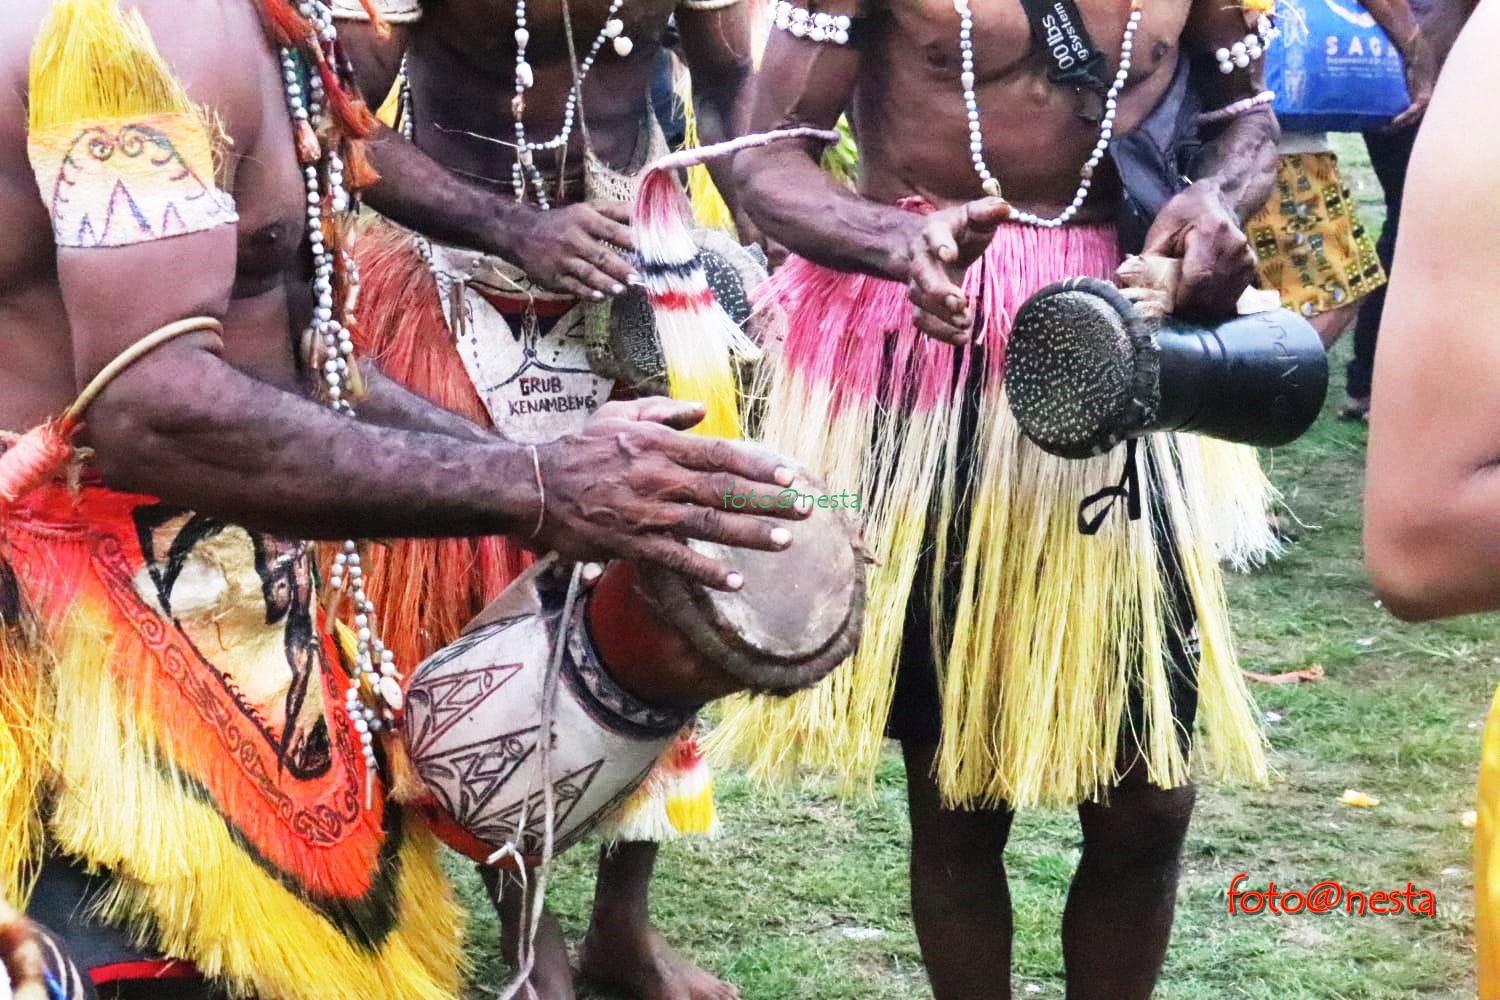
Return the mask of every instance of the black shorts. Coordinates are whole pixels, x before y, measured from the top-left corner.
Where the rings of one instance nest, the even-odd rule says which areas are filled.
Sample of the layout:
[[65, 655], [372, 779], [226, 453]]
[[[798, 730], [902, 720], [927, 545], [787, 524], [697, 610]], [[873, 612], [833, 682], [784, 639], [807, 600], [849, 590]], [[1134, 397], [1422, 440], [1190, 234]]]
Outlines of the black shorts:
[[[907, 606], [893, 702], [886, 729], [888, 738], [917, 745], [936, 745], [941, 738], [942, 710], [938, 679], [938, 660], [931, 640], [931, 584], [934, 567], [933, 525], [929, 524], [929, 537], [918, 566]], [[1169, 605], [1167, 610], [1168, 682], [1173, 714], [1185, 753], [1195, 720], [1198, 700], [1197, 677], [1199, 658], [1193, 602], [1162, 501], [1161, 472], [1149, 449], [1144, 449], [1143, 506], [1150, 521]], [[944, 593], [957, 593], [970, 511], [966, 490], [959, 489], [948, 534], [948, 564], [945, 568]], [[961, 418], [955, 482], [966, 484], [974, 481], [977, 384], [971, 382]], [[1144, 713], [1139, 690], [1132, 690], [1127, 708], [1127, 732], [1136, 730]], [[1124, 508], [1116, 506], [1109, 517], [1126, 517]], [[984, 366], [975, 362], [971, 370], [982, 371]]]

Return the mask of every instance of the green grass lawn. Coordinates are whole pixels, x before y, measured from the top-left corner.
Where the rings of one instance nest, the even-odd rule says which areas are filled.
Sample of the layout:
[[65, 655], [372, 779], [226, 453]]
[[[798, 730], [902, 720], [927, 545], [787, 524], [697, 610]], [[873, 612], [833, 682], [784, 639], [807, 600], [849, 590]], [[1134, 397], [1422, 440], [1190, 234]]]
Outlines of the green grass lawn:
[[[1175, 1000], [1473, 997], [1470, 838], [1459, 818], [1472, 804], [1482, 718], [1500, 672], [1500, 636], [1489, 617], [1415, 628], [1398, 624], [1376, 606], [1360, 561], [1360, 503], [1365, 427], [1333, 420], [1332, 409], [1343, 397], [1341, 344], [1327, 414], [1305, 439], [1268, 457], [1273, 476], [1301, 523], [1301, 539], [1278, 564], [1231, 580], [1231, 604], [1245, 668], [1270, 673], [1322, 664], [1328, 680], [1315, 685], [1256, 689], [1260, 707], [1278, 721], [1269, 726], [1275, 777], [1270, 789], [1204, 788], [1186, 849], [1174, 936], [1158, 995]], [[665, 848], [655, 890], [655, 916], [668, 937], [692, 956], [740, 985], [749, 1000], [908, 1000], [927, 996], [907, 903], [903, 775], [899, 757], [890, 756], [870, 800], [845, 804], [812, 788], [776, 794], [754, 789], [735, 774], [718, 775], [725, 836], [717, 841]], [[1017, 997], [1063, 997], [1057, 926], [1079, 841], [1073, 814], [1031, 813], [1019, 818], [1007, 855], [1017, 912], [1014, 985]], [[1225, 889], [1235, 872], [1249, 873], [1249, 887], [1307, 888], [1327, 878], [1370, 891], [1414, 884], [1437, 897], [1436, 917], [1227, 915]], [[571, 936], [581, 933], [592, 889], [592, 853], [581, 848], [558, 863], [550, 899]], [[480, 970], [469, 996], [486, 998], [502, 981], [493, 925], [474, 879], [455, 866], [475, 914], [472, 950]], [[1339, 144], [1367, 225], [1379, 224], [1379, 196], [1357, 140]], [[1353, 809], [1337, 802], [1346, 787], [1378, 797], [1375, 809]]]

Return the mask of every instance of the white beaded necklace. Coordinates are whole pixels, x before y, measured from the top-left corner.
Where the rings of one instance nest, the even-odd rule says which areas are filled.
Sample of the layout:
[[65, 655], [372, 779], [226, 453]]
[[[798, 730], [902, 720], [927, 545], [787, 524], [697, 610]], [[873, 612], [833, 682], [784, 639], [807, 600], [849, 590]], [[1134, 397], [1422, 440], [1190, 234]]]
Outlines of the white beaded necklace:
[[545, 191], [543, 175], [535, 163], [534, 152], [561, 148], [570, 141], [583, 84], [606, 40], [611, 40], [614, 51], [621, 58], [628, 56], [633, 49], [633, 42], [624, 33], [624, 22], [616, 16], [626, 0], [613, 0], [606, 15], [606, 21], [579, 67], [565, 104], [562, 128], [556, 136], [543, 142], [529, 142], [524, 124], [525, 92], [534, 84], [534, 72], [526, 57], [530, 34], [527, 25], [527, 0], [516, 0], [516, 53], [515, 94], [512, 103], [516, 140], [517, 158], [512, 167], [512, 184], [517, 200], [524, 200], [528, 178], [532, 184], [539, 205], [543, 210], [550, 207]]
[[[1113, 135], [1113, 124], [1117, 110], [1117, 97], [1127, 78], [1130, 68], [1134, 34], [1142, 17], [1144, 0], [1132, 0], [1130, 12], [1123, 36], [1118, 70], [1106, 94], [1099, 130], [1099, 138], [1089, 158], [1080, 171], [1080, 182], [1072, 202], [1056, 217], [1045, 219], [1028, 212], [1012, 210], [1009, 221], [1045, 228], [1058, 228], [1072, 219], [1083, 205], [1091, 185], [1094, 172], [1108, 148]], [[1000, 185], [987, 166], [984, 155], [984, 142], [975, 90], [976, 84], [973, 54], [973, 19], [968, 0], [953, 0], [960, 17], [959, 44], [962, 62], [961, 77], [964, 101], [969, 125], [971, 157], [983, 190], [989, 196], [1000, 197]]]
[[[352, 417], [350, 398], [354, 395], [353, 346], [351, 334], [342, 321], [357, 295], [358, 275], [352, 256], [344, 251], [339, 262], [323, 240], [323, 204], [326, 197], [331, 213], [347, 212], [352, 204], [344, 180], [344, 162], [330, 143], [321, 155], [321, 165], [305, 163], [303, 170], [307, 196], [307, 233], [314, 264], [313, 292], [314, 310], [308, 333], [313, 342], [322, 345], [322, 372], [331, 408]], [[377, 766], [374, 737], [394, 722], [404, 703], [394, 655], [375, 634], [375, 609], [364, 588], [357, 543], [349, 539], [335, 557], [328, 585], [337, 594], [347, 577], [355, 613], [354, 623], [357, 631], [356, 663], [346, 695], [346, 706], [361, 740], [368, 775], [373, 776]], [[279, 52], [288, 107], [295, 129], [305, 124], [319, 132], [328, 109], [324, 84], [318, 72], [307, 67], [305, 90], [297, 50], [283, 46]], [[325, 57], [332, 60], [337, 37], [332, 10], [323, 0], [301, 0], [297, 11], [315, 26]], [[341, 263], [348, 290], [345, 302], [335, 305], [334, 271]], [[361, 694], [362, 679], [378, 702], [370, 705]]]

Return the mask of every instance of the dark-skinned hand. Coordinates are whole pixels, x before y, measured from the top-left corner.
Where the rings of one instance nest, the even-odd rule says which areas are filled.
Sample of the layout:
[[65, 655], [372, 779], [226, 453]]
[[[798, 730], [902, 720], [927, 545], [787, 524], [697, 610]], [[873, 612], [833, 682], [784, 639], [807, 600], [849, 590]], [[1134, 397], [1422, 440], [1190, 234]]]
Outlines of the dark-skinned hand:
[[731, 566], [696, 552], [686, 544], [690, 538], [735, 547], [777, 551], [790, 545], [790, 533], [767, 518], [802, 518], [807, 512], [794, 507], [733, 510], [726, 505], [725, 496], [754, 490], [773, 495], [793, 483], [790, 462], [756, 445], [682, 433], [703, 419], [703, 405], [653, 396], [642, 400], [609, 402], [594, 413], [581, 432], [537, 447], [545, 493], [541, 532], [528, 543], [543, 551], [554, 550], [570, 560], [600, 562], [616, 557], [655, 564], [717, 589], [734, 590], [743, 584]]
[[1424, 32], [1420, 28], [1401, 46], [1409, 106], [1391, 121], [1388, 129], [1399, 129], [1419, 121], [1424, 114], [1433, 95], [1440, 69], [1440, 59], [1436, 48]]
[[534, 281], [551, 291], [598, 300], [624, 293], [626, 286], [639, 280], [632, 265], [616, 250], [631, 248], [630, 207], [621, 202], [595, 201], [542, 210], [530, 208], [506, 214], [495, 242], [498, 255], [523, 269]]
[[911, 234], [899, 254], [907, 275], [908, 297], [913, 306], [913, 322], [924, 334], [949, 344], [961, 345], [969, 342], [974, 321], [962, 284], [968, 267], [983, 254], [998, 227], [1009, 215], [1009, 205], [1001, 198], [986, 198], [918, 217]]
[[1234, 314], [1241, 294], [1255, 281], [1255, 256], [1244, 233], [1213, 180], [1201, 180], [1175, 196], [1161, 209], [1147, 235], [1142, 254], [1177, 258], [1183, 263], [1173, 312], [1187, 317], [1220, 318]]

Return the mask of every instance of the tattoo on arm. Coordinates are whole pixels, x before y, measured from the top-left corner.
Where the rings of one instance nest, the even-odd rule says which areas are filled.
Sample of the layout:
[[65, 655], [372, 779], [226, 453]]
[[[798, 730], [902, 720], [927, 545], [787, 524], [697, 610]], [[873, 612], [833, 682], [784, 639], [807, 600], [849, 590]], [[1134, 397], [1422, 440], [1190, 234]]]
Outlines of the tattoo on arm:
[[449, 434], [396, 429], [342, 416], [316, 403], [254, 379], [204, 351], [170, 345], [129, 370], [102, 394], [90, 413], [90, 434], [108, 483], [116, 488], [169, 496], [182, 505], [252, 528], [312, 539], [346, 538], [351, 531], [370, 537], [478, 535], [524, 531], [535, 522], [537, 498], [528, 450], [494, 436], [468, 441]]

